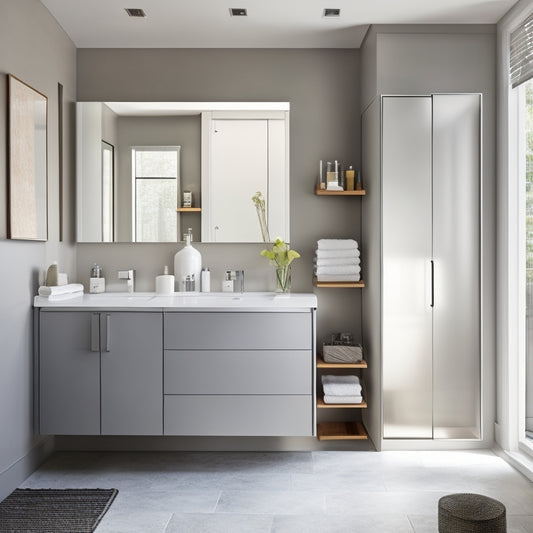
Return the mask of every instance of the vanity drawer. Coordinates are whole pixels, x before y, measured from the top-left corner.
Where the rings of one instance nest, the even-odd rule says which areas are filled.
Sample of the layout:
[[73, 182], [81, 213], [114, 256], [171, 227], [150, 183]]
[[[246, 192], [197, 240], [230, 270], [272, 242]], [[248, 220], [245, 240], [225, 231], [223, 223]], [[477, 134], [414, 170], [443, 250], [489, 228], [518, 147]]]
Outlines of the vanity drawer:
[[188, 350], [192, 349], [203, 350], [218, 350], [231, 349], [254, 350], [311, 350], [313, 337], [312, 316], [311, 312], [246, 312], [177, 312], [165, 313], [164, 324], [164, 348]]
[[312, 436], [312, 396], [278, 396], [244, 395], [238, 396], [200, 395], [194, 396], [166, 395], [164, 401], [164, 435], [228, 436]]
[[172, 351], [166, 350], [164, 357], [164, 390], [166, 394], [312, 394], [312, 352], [308, 350], [248, 351]]

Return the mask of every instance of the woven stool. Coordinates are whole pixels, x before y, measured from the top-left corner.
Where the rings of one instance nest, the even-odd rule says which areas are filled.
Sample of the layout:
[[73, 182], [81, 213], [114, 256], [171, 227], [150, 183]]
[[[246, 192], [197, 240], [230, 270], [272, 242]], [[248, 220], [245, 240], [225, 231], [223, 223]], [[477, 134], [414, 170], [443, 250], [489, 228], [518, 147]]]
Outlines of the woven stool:
[[438, 503], [438, 529], [439, 533], [506, 533], [506, 510], [504, 505], [500, 502], [494, 499], [478, 494], [458, 493], [445, 496], [440, 499]]

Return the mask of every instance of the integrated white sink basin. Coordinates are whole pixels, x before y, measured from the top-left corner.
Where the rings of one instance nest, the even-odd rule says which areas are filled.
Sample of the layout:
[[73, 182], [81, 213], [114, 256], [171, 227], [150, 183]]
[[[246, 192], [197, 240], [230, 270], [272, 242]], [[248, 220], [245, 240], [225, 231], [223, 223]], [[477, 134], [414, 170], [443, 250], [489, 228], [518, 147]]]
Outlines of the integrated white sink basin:
[[166, 310], [178, 309], [243, 308], [303, 308], [316, 307], [317, 302], [316, 295], [303, 293], [280, 294], [272, 292], [253, 292], [237, 293], [215, 292], [206, 293], [196, 292], [179, 292], [166, 295], [157, 294], [153, 292], [109, 292], [97, 294], [85, 294], [81, 297], [56, 301], [36, 296], [34, 302], [34, 307], [109, 308], [156, 308]]

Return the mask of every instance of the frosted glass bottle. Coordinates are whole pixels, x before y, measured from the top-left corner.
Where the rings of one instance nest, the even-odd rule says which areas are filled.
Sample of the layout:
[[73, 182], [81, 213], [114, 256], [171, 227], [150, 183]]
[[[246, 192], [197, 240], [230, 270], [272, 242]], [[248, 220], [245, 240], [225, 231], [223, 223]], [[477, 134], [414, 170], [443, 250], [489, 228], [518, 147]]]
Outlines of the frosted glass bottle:
[[191, 291], [200, 292], [202, 262], [200, 252], [192, 246], [192, 235], [190, 227], [189, 232], [184, 235], [185, 241], [185, 246], [175, 254], [174, 263], [174, 272], [176, 287], [176, 291], [180, 292], [187, 291]]

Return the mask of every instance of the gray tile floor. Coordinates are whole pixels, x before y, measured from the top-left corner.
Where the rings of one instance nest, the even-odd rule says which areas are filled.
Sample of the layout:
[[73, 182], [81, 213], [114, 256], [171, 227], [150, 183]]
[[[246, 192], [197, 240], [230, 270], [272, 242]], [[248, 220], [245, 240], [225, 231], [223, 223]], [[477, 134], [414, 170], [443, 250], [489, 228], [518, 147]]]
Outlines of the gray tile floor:
[[23, 483], [25, 488], [118, 488], [120, 493], [98, 528], [96, 533], [289, 533], [435, 533], [437, 529], [437, 502], [441, 496], [454, 492], [476, 492], [498, 499], [506, 505], [508, 518], [508, 533], [533, 532], [533, 484], [490, 451], [412, 452], [243, 452], [130, 452], [58, 453]]

